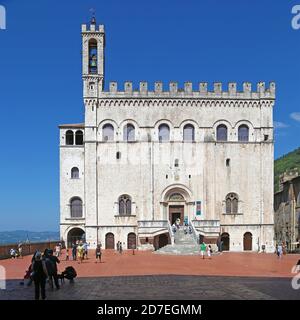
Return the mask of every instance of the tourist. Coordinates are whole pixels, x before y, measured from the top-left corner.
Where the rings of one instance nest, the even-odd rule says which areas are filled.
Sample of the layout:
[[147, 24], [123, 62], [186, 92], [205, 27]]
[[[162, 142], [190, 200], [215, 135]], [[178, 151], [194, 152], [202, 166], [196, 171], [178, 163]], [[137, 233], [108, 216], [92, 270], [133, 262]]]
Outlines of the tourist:
[[57, 264], [61, 262], [60, 261], [57, 256], [54, 256], [53, 254], [53, 250], [49, 250], [48, 253], [48, 257], [51, 262], [52, 262], [53, 266], [53, 271], [51, 275], [50, 276], [50, 281], [54, 280], [55, 285], [57, 289], [60, 289], [59, 282], [58, 283]]
[[73, 243], [72, 246], [72, 257], [73, 261], [76, 261], [77, 259], [77, 247], [76, 243]]
[[19, 243], [18, 248], [18, 252], [20, 257], [23, 258], [22, 255], [22, 243]]
[[208, 245], [207, 250], [207, 255], [209, 259], [211, 259], [212, 251], [211, 245]]
[[57, 244], [55, 248], [55, 255], [58, 259], [60, 256], [61, 248], [60, 244]]
[[41, 292], [41, 296], [44, 301], [46, 299], [46, 295], [45, 290], [46, 280], [48, 276], [46, 265], [44, 260], [42, 260], [42, 255], [40, 251], [36, 252], [32, 268], [33, 272], [33, 279], [35, 286], [35, 300], [39, 300], [40, 294]]
[[123, 250], [122, 246], [122, 242], [120, 242], [119, 245], [119, 253], [122, 254]]
[[180, 218], [177, 218], [175, 224], [176, 222], [176, 226], [178, 230], [180, 227]]
[[86, 242], [84, 242], [83, 247], [84, 252], [83, 253], [83, 258], [86, 259], [84, 258], [88, 259], [88, 248], [89, 244]]
[[282, 257], [283, 251], [283, 247], [281, 243], [277, 246], [277, 255], [280, 260]]
[[10, 255], [12, 259], [15, 259], [16, 257], [16, 253], [15, 249], [11, 248], [10, 251]]
[[70, 249], [66, 248], [66, 256], [65, 261], [69, 261], [69, 250]]
[[101, 258], [102, 254], [101, 247], [102, 247], [101, 243], [97, 245], [96, 250], [96, 263], [97, 263], [99, 259], [100, 264], [101, 262]]
[[206, 246], [207, 245], [203, 242], [200, 246], [200, 252], [203, 259], [205, 258]]
[[81, 241], [77, 247], [77, 255], [79, 259], [79, 263], [82, 263], [83, 262], [84, 254], [84, 248], [82, 243]]

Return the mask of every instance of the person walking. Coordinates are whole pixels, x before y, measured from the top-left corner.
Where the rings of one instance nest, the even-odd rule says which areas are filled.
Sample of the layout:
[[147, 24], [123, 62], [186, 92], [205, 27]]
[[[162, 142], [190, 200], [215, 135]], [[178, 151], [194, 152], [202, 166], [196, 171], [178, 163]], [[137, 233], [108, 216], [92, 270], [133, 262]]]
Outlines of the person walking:
[[122, 254], [123, 250], [122, 246], [122, 242], [120, 242], [119, 247], [119, 253]]
[[33, 279], [35, 287], [35, 300], [39, 300], [41, 294], [42, 299], [45, 300], [46, 298], [46, 294], [45, 290], [46, 280], [48, 278], [48, 274], [45, 261], [42, 258], [42, 254], [38, 250], [35, 255], [32, 267], [33, 275]]
[[283, 258], [282, 257], [283, 251], [283, 247], [281, 243], [277, 246], [277, 254], [279, 259]]
[[57, 244], [55, 248], [55, 255], [58, 259], [60, 256], [61, 247], [60, 244]]
[[65, 261], [69, 261], [69, 250], [70, 249], [66, 248], [66, 254]]
[[72, 246], [72, 257], [73, 261], [76, 261], [77, 259], [77, 248], [76, 243], [73, 243]]
[[208, 245], [207, 248], [207, 255], [209, 259], [211, 259], [212, 251], [211, 245]]
[[117, 244], [117, 252], [120, 252], [120, 241], [118, 241]]
[[97, 245], [96, 250], [96, 263], [97, 263], [99, 259], [100, 264], [101, 262], [102, 251], [101, 248], [102, 247], [101, 243]]
[[48, 258], [52, 263], [53, 267], [53, 271], [51, 275], [49, 275], [51, 279], [50, 278], [51, 282], [53, 278], [55, 285], [57, 289], [61, 289], [60, 288], [58, 280], [58, 273], [57, 264], [61, 262], [60, 261], [57, 256], [54, 256], [53, 254], [53, 250], [48, 250]]
[[200, 248], [200, 252], [203, 259], [205, 258], [206, 246], [207, 245], [203, 242], [202, 244], [201, 242]]
[[84, 248], [82, 242], [80, 242], [77, 248], [77, 255], [79, 259], [79, 263], [82, 263], [83, 262], [84, 254]]
[[22, 258], [23, 258], [22, 253], [22, 248], [23, 244], [21, 243], [19, 243], [18, 248], [19, 257]]

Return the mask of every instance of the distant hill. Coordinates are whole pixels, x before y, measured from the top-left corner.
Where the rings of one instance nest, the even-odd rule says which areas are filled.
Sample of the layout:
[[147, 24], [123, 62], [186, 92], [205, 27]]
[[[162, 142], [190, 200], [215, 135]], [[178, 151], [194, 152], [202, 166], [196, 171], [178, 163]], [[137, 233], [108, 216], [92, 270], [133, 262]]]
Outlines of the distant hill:
[[274, 165], [274, 188], [275, 192], [279, 191], [279, 176], [286, 171], [288, 171], [295, 168], [298, 168], [300, 174], [300, 148], [297, 149], [275, 160]]
[[41, 232], [37, 232], [22, 230], [17, 230], [15, 231], [0, 231], [0, 245], [3, 244], [10, 244], [22, 242], [26, 242], [28, 239], [31, 243], [34, 242], [42, 242], [52, 240], [59, 240], [60, 236], [59, 232], [45, 231]]

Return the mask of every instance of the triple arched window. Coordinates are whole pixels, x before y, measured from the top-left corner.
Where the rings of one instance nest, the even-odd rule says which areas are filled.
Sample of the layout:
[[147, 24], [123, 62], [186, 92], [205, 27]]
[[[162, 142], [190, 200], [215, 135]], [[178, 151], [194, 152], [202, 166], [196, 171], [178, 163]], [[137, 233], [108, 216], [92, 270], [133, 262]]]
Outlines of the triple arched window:
[[238, 212], [238, 195], [235, 193], [229, 193], [226, 197], [226, 214], [237, 214]]
[[113, 141], [114, 139], [114, 129], [113, 125], [109, 124], [105, 124], [102, 129], [102, 133], [103, 141]]
[[187, 142], [190, 142], [195, 141], [195, 129], [193, 125], [191, 124], [186, 124], [183, 129], [183, 140]]
[[131, 124], [127, 124], [124, 126], [123, 133], [123, 140], [126, 141], [135, 141], [135, 127]]
[[82, 201], [79, 197], [75, 197], [70, 200], [70, 210], [71, 218], [82, 218], [83, 214], [82, 205]]
[[132, 204], [131, 197], [127, 195], [123, 195], [119, 197], [118, 206], [119, 204], [119, 215], [131, 215], [132, 209]]
[[166, 142], [170, 141], [170, 129], [168, 125], [166, 124], [161, 124], [158, 129], [159, 133], [159, 142]]

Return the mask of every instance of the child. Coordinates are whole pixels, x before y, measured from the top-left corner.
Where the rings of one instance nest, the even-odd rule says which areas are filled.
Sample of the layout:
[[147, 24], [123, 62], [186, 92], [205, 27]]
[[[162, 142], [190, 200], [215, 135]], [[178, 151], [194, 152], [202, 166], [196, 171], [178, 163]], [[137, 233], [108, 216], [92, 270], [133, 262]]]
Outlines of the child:
[[96, 264], [98, 259], [99, 260], [101, 264], [101, 258], [102, 254], [101, 249], [101, 244], [98, 244], [96, 250]]

